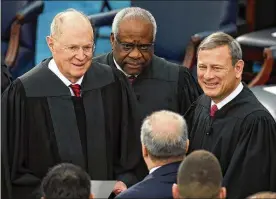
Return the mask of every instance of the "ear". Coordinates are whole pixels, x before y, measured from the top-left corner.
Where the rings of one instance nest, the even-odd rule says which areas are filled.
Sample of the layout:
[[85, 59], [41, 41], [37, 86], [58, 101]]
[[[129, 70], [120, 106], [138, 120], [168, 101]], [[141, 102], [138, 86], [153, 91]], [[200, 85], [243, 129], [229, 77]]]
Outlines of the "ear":
[[179, 199], [180, 197], [179, 192], [178, 185], [174, 183], [172, 187], [172, 194], [174, 199]]
[[186, 153], [188, 152], [189, 146], [189, 142], [190, 144], [189, 139], [187, 139], [186, 144]]
[[143, 157], [147, 157], [148, 155], [148, 151], [144, 145], [142, 143], [142, 153]]
[[54, 40], [51, 36], [47, 36], [46, 39], [46, 41], [51, 52], [53, 53], [54, 48], [53, 50], [54, 43]]
[[244, 61], [243, 60], [239, 60], [235, 65], [234, 69], [236, 74], [236, 78], [238, 79], [242, 77], [242, 74], [244, 66]]
[[224, 199], [225, 199], [227, 194], [226, 192], [226, 188], [224, 187], [223, 186], [220, 190], [219, 197], [217, 198]]
[[93, 199], [94, 197], [94, 195], [92, 194], [90, 194], [89, 199]]
[[115, 40], [114, 33], [111, 33], [110, 36], [110, 40], [112, 47], [113, 50], [113, 46], [115, 45]]

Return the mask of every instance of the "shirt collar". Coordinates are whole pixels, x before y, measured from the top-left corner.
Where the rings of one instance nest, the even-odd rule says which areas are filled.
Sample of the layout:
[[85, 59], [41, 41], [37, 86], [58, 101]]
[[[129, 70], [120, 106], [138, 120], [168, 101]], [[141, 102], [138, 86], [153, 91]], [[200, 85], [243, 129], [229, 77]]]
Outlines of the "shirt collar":
[[150, 169], [149, 174], [153, 173], [154, 171], [161, 167], [162, 166], [158, 166], [156, 167], [152, 167], [154, 168]]
[[[113, 59], [113, 60], [115, 64], [116, 68], [122, 72], [123, 72], [123, 74], [127, 77], [131, 77], [132, 75], [127, 74], [118, 64], [115, 60], [114, 56]], [[139, 75], [134, 75], [136, 77]]]
[[[61, 81], [68, 87], [72, 84], [60, 71], [57, 66], [55, 61], [53, 60], [55, 59], [51, 59], [48, 65], [48, 67], [54, 74], [58, 76]], [[83, 75], [76, 83], [73, 84], [77, 84], [81, 85], [83, 79]]]
[[[218, 108], [218, 109], [222, 109], [221, 108], [232, 100], [242, 91], [243, 87], [242, 83], [240, 82], [236, 89], [233, 92], [220, 102], [216, 104]], [[211, 106], [215, 104], [213, 100], [211, 102]]]

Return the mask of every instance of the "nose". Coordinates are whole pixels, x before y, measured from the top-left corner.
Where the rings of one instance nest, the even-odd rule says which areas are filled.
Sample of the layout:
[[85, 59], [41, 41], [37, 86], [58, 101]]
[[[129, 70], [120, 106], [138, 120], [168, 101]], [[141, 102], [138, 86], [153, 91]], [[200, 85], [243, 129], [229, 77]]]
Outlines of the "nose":
[[142, 57], [142, 54], [136, 46], [129, 54], [128, 56], [134, 59], [138, 59]]
[[81, 48], [79, 48], [75, 56], [77, 59], [82, 60], [85, 58], [85, 54], [83, 49]]
[[208, 67], [204, 74], [204, 77], [206, 80], [214, 78], [214, 74], [211, 68], [209, 67]]

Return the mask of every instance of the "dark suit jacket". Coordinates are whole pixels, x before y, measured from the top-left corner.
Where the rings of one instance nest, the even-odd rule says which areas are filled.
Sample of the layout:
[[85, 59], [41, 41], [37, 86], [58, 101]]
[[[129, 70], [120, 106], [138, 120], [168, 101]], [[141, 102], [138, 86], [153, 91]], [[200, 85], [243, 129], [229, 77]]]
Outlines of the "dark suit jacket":
[[172, 187], [173, 183], [176, 183], [177, 177], [177, 173], [180, 162], [176, 162], [174, 163], [168, 164], [161, 167], [156, 170], [152, 173], [147, 176], [146, 176], [144, 180], [134, 185], [128, 189], [117, 196], [116, 199], [124, 198], [128, 199], [129, 198], [137, 198], [135, 199], [144, 198], [173, 198], [172, 193]]

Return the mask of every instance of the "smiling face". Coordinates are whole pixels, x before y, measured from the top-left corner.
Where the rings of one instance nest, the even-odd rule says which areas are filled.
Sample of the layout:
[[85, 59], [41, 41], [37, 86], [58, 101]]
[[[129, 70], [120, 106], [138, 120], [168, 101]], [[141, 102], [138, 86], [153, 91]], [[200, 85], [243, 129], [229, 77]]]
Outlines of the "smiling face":
[[64, 17], [62, 24], [60, 24], [60, 34], [47, 37], [47, 42], [50, 49], [53, 57], [61, 73], [69, 80], [74, 83], [80, 78], [84, 75], [91, 65], [93, 52], [93, 31], [90, 23], [81, 16], [80, 15], [72, 14], [72, 16], [68, 16]]
[[115, 39], [115, 34], [111, 34], [110, 40], [112, 45], [113, 53], [114, 57], [116, 61], [125, 72], [130, 75], [136, 75], [141, 73], [144, 68], [148, 66], [151, 61], [153, 54], [153, 44], [152, 46], [153, 38], [153, 25], [148, 21], [144, 19], [135, 18], [133, 19], [129, 19], [125, 18], [120, 22], [118, 30], [118, 34]]
[[198, 56], [197, 73], [198, 77], [198, 81], [205, 94], [211, 98], [215, 103], [218, 103], [228, 96], [232, 92], [233, 92], [240, 82], [244, 63], [240, 59], [233, 67], [232, 63], [232, 59], [228, 45], [223, 45], [225, 46], [220, 46], [212, 49], [200, 50], [199, 49]]

